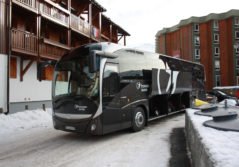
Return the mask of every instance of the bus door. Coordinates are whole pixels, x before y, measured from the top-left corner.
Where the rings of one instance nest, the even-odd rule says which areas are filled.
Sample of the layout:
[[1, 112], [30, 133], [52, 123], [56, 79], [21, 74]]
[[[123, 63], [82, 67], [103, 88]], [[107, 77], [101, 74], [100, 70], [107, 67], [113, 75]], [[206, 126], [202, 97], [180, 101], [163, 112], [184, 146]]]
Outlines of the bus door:
[[103, 76], [103, 88], [102, 92], [103, 116], [103, 132], [106, 133], [116, 130], [121, 128], [121, 118], [120, 99], [120, 84], [119, 69], [118, 64], [110, 63], [106, 63]]

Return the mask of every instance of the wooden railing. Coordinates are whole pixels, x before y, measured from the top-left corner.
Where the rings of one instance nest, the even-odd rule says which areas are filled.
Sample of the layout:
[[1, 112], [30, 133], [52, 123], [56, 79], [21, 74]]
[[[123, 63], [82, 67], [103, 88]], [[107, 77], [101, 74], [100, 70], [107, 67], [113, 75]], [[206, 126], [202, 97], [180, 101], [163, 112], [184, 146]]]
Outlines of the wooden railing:
[[34, 9], [37, 10], [39, 2], [38, 4], [38, 0], [13, 0], [13, 2], [26, 6]]
[[78, 31], [87, 35], [88, 37], [90, 33], [90, 27], [89, 23], [86, 22], [79, 17], [75, 16], [76, 15], [71, 15], [71, 27]]
[[36, 36], [32, 33], [15, 29], [12, 29], [11, 38], [12, 36], [12, 50], [15, 51], [22, 52], [24, 53], [36, 55], [38, 46], [37, 48], [38, 41]]
[[62, 23], [67, 26], [69, 23], [69, 16], [65, 13], [58, 9], [50, 5], [45, 3], [41, 3], [40, 6], [40, 11], [43, 15], [44, 14], [49, 17], [61, 23]]
[[41, 42], [40, 46], [39, 47], [40, 58], [41, 57], [53, 59], [57, 59], [56, 60], [60, 59], [60, 57], [68, 50], [59, 47], [44, 43], [45, 42]]

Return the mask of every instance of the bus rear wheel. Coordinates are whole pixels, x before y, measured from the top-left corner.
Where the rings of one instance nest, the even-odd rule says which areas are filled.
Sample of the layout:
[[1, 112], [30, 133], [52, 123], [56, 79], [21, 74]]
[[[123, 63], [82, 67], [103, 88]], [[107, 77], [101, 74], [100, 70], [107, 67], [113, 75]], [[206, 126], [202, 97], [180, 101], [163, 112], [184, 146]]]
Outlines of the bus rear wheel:
[[142, 130], [144, 127], [146, 122], [145, 113], [143, 109], [144, 108], [138, 107], [134, 110], [133, 115], [133, 117], [132, 128], [134, 132], [136, 132]]

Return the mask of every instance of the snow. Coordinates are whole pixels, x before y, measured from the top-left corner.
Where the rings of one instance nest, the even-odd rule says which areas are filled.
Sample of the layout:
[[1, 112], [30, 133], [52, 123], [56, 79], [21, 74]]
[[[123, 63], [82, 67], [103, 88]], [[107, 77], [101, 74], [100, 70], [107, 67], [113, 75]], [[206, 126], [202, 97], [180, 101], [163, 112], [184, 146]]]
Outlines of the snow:
[[68, 167], [72, 167], [87, 166], [96, 167], [100, 166], [105, 167], [119, 167], [123, 166], [127, 167], [143, 167], [147, 166], [154, 167], [163, 167], [168, 166], [170, 155], [170, 144], [169, 137], [173, 128], [183, 128], [185, 124], [185, 117], [183, 114], [174, 116], [166, 119], [159, 120], [152, 122], [143, 130], [134, 134], [128, 130], [121, 131], [102, 136], [92, 136], [70, 133], [56, 130], [52, 127], [51, 110], [46, 111], [38, 110], [34, 111], [27, 111], [6, 115], [0, 115], [0, 124], [1, 128], [0, 137], [0, 167], [5, 166], [18, 167], [22, 166], [27, 167], [57, 167], [61, 166]]
[[[73, 134], [54, 130], [52, 127], [51, 108], [46, 111], [40, 110], [26, 111], [8, 115], [0, 114], [0, 149], [1, 147], [0, 156], [1, 161], [0, 166], [19, 166], [19, 162], [23, 167], [32, 166], [67, 166], [71, 167], [84, 166], [103, 166], [107, 167], [130, 166], [167, 166], [170, 158], [169, 143], [169, 135], [174, 127], [184, 127], [184, 115], [182, 115], [160, 121], [154, 122], [140, 132], [136, 133], [120, 132], [98, 137], [88, 136], [80, 136]], [[213, 119], [210, 117], [195, 115], [193, 109], [187, 109], [187, 113], [191, 119], [196, 130], [198, 131], [202, 141], [209, 153], [216, 167], [237, 167], [239, 154], [239, 132], [222, 131], [203, 126], [203, 122]], [[228, 101], [228, 104], [233, 104], [233, 101]], [[17, 159], [12, 160], [8, 158]]]
[[0, 114], [0, 136], [15, 133], [19, 132], [19, 133], [23, 131], [35, 128], [46, 127], [52, 126], [52, 120], [51, 116], [52, 110], [50, 109], [46, 109], [46, 111], [42, 110], [38, 109], [40, 110], [29, 110], [12, 114], [4, 115], [6, 114]]
[[225, 100], [227, 104], [229, 106], [236, 106], [237, 103], [236, 100], [232, 99], [226, 99], [220, 102], [220, 104], [224, 105], [225, 104]]
[[193, 113], [198, 110], [188, 109], [187, 108], [187, 113], [192, 121], [195, 129], [197, 130], [201, 138], [202, 142], [205, 146], [205, 148], [209, 150], [208, 151], [211, 157], [213, 162], [214, 162], [216, 167], [238, 167], [239, 147], [239, 133], [237, 132], [225, 131], [218, 130], [211, 128], [203, 126], [204, 122], [212, 119], [211, 117], [196, 115]]

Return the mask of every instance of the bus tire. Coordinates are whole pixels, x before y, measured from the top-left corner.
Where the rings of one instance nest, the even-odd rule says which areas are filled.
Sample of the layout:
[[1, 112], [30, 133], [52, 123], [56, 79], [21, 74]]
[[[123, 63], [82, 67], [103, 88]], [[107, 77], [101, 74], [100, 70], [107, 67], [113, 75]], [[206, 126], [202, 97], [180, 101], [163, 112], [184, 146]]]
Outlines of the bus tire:
[[139, 131], [143, 129], [146, 123], [146, 119], [144, 109], [141, 107], [137, 107], [133, 112], [133, 117], [132, 126], [132, 130], [135, 132]]

